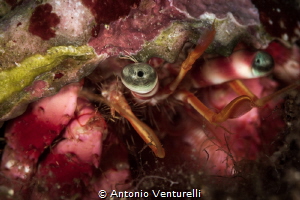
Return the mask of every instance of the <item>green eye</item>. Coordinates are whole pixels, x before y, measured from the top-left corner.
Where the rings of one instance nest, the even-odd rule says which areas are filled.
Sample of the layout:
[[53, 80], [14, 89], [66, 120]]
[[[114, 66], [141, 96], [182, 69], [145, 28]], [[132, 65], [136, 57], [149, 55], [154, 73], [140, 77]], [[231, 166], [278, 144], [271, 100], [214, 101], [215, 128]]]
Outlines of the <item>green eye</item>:
[[266, 75], [268, 73], [274, 68], [274, 62], [272, 56], [267, 53], [262, 51], [258, 51], [256, 54], [252, 63], [252, 71], [253, 75], [257, 76], [257, 77]]
[[158, 82], [158, 78], [156, 72], [153, 67], [145, 63], [133, 63], [135, 64], [126, 65], [122, 71], [121, 76], [122, 83], [129, 89], [134, 92], [142, 94], [148, 93], [152, 91], [156, 86]]

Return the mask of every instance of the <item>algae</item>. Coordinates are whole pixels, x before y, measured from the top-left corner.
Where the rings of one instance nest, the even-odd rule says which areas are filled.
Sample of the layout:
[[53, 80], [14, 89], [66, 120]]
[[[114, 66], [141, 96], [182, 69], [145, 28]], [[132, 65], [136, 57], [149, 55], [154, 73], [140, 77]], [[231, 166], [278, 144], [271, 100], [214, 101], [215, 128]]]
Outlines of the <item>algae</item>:
[[35, 78], [44, 73], [50, 71], [58, 65], [67, 58], [71, 58], [77, 60], [87, 60], [95, 57], [94, 48], [85, 45], [76, 47], [74, 46], [61, 46], [53, 47], [48, 50], [45, 55], [37, 54], [31, 56], [25, 59], [21, 62], [16, 64], [14, 68], [7, 69], [0, 71], [0, 104], [13, 94], [22, 91], [25, 87], [30, 85], [35, 79]]

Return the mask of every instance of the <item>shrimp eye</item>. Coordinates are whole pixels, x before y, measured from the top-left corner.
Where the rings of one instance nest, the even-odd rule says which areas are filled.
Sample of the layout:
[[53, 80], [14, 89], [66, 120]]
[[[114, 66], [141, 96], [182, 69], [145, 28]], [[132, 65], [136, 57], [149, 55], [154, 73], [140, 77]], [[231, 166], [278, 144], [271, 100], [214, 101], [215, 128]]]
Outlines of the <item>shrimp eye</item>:
[[262, 51], [258, 51], [256, 54], [252, 63], [252, 71], [253, 75], [258, 76], [263, 76], [270, 72], [274, 67], [274, 61], [272, 57], [272, 56], [267, 53]]
[[151, 66], [145, 63], [136, 63], [125, 66], [122, 71], [121, 76], [122, 83], [129, 89], [134, 92], [141, 94], [143, 94], [151, 92], [156, 86], [158, 82], [158, 78], [155, 69]]

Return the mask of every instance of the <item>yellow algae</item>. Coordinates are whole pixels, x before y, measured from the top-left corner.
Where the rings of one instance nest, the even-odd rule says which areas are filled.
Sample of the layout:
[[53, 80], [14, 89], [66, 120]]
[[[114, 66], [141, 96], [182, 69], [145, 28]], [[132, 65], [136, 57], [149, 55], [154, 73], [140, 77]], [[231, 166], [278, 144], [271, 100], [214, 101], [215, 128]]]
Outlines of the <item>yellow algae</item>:
[[36, 77], [43, 73], [50, 71], [58, 65], [67, 58], [71, 58], [77, 60], [87, 60], [92, 58], [96, 55], [93, 48], [85, 45], [76, 47], [74, 46], [59, 46], [50, 48], [44, 55], [38, 54], [33, 55], [25, 59], [19, 63], [14, 63], [17, 65], [13, 68], [11, 68], [0, 71], [0, 103], [2, 102], [13, 94], [20, 91], [30, 84], [34, 81]]

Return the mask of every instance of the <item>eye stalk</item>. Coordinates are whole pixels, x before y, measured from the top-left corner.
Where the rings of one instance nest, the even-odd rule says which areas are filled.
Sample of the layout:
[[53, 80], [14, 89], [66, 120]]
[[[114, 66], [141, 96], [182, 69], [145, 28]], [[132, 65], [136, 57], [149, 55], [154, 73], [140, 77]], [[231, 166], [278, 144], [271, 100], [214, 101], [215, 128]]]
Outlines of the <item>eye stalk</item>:
[[274, 67], [274, 61], [272, 57], [272, 56], [267, 53], [262, 51], [258, 51], [255, 56], [252, 63], [252, 71], [253, 75], [258, 77], [263, 76], [270, 72], [271, 72]]
[[145, 63], [134, 63], [124, 67], [121, 74], [121, 79], [123, 84], [134, 93], [138, 94], [140, 96], [147, 97], [147, 96], [155, 94], [158, 88], [158, 79], [157, 74], [154, 68], [151, 66]]

